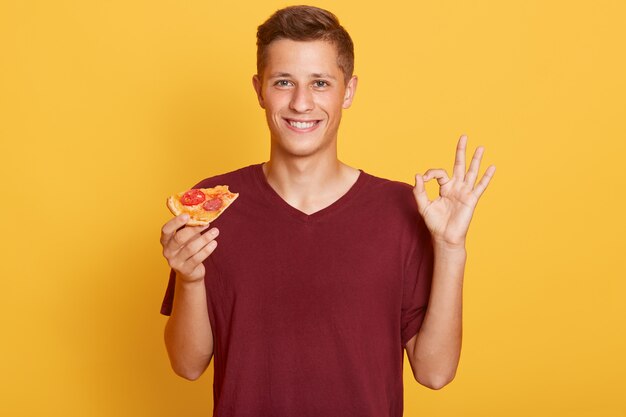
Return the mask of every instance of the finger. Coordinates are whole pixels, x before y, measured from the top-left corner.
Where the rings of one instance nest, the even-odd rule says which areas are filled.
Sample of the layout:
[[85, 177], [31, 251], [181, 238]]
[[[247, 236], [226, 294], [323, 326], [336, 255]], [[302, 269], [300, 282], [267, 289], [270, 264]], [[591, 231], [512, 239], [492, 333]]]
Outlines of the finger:
[[189, 220], [189, 215], [185, 213], [177, 216], [168, 221], [161, 229], [161, 244], [165, 245], [172, 237], [176, 231], [181, 227], [185, 225]]
[[457, 146], [456, 150], [456, 154], [453, 171], [453, 176], [460, 179], [464, 178], [465, 174], [466, 165], [465, 158], [467, 139], [467, 135], [462, 135], [459, 140]]
[[480, 197], [487, 187], [496, 170], [496, 169], [495, 165], [490, 165], [487, 169], [483, 175], [483, 176], [476, 186], [473, 192], [478, 197]]
[[200, 264], [211, 255], [217, 246], [217, 240], [213, 240], [208, 243], [200, 250], [187, 260], [185, 264], [185, 268], [194, 271], [197, 267]]
[[174, 242], [175, 249], [177, 249], [191, 241], [196, 238], [202, 232], [210, 227], [210, 223], [206, 225], [194, 226], [186, 226], [175, 233], [171, 242]]
[[426, 182], [433, 178], [436, 178], [438, 183], [440, 186], [444, 185], [450, 180], [447, 173], [444, 169], [430, 169], [425, 172], [425, 173], [423, 177], [424, 182]]
[[481, 160], [484, 153], [484, 147], [480, 146], [475, 150], [468, 172], [465, 176], [465, 182], [473, 186], [475, 182], [478, 175]]
[[419, 212], [422, 213], [430, 203], [427, 194], [422, 176], [423, 175], [417, 174], [415, 177], [415, 186], [413, 190], [414, 195], [418, 206]]
[[213, 240], [209, 242], [191, 257], [183, 262], [173, 262], [171, 266], [178, 272], [186, 276], [193, 277], [197, 276], [198, 268], [207, 257], [214, 251], [217, 246], [217, 241]]
[[185, 226], [177, 231], [170, 239], [163, 244], [163, 255], [169, 260], [178, 255], [179, 251], [189, 242], [200, 236], [203, 231], [209, 228], [209, 224], [202, 226]]
[[205, 246], [217, 237], [220, 231], [216, 228], [213, 228], [206, 233], [198, 236], [194, 239], [189, 240], [181, 249], [179, 253], [175, 256], [182, 258], [185, 261], [193, 256]]

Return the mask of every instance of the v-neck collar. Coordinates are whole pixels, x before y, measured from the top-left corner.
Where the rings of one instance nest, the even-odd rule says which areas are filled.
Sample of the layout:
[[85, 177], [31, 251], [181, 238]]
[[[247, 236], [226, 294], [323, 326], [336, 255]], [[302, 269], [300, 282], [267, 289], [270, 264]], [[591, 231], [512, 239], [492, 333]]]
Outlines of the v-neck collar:
[[274, 205], [292, 217], [301, 221], [306, 222], [318, 221], [326, 217], [339, 210], [355, 197], [366, 182], [367, 174], [359, 168], [360, 173], [355, 183], [341, 196], [331, 204], [313, 213], [308, 214], [292, 206], [283, 199], [272, 187], [267, 180], [263, 171], [263, 162], [253, 166], [256, 176], [257, 182], [261, 188], [262, 194]]

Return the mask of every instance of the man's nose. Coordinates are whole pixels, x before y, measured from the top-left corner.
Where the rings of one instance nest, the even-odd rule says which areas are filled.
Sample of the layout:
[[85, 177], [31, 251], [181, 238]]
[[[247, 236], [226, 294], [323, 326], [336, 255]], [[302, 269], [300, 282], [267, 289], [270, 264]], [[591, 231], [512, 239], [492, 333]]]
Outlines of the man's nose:
[[310, 111], [314, 108], [313, 95], [311, 90], [306, 86], [302, 86], [298, 85], [294, 90], [293, 95], [291, 99], [290, 106], [291, 109], [299, 113], [305, 113]]

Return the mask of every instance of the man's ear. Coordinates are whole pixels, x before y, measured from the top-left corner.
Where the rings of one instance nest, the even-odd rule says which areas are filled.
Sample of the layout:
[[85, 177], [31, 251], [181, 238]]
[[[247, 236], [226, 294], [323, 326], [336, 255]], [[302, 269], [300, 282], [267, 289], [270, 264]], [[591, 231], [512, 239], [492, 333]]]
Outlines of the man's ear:
[[261, 108], [264, 108], [264, 101], [262, 95], [262, 83], [258, 75], [255, 74], [252, 79], [253, 85], [254, 88], [257, 95], [258, 101]]
[[353, 75], [347, 84], [344, 96], [342, 107], [346, 109], [350, 107], [354, 98], [358, 82], [358, 77], [355, 75]]

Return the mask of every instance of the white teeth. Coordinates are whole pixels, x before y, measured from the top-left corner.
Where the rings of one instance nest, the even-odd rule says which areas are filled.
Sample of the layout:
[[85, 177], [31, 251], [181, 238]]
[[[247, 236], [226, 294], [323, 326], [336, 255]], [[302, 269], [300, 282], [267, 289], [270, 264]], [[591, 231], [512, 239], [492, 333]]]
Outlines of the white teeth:
[[311, 127], [315, 125], [318, 122], [305, 122], [289, 121], [289, 124], [293, 127], [300, 129], [306, 129]]

